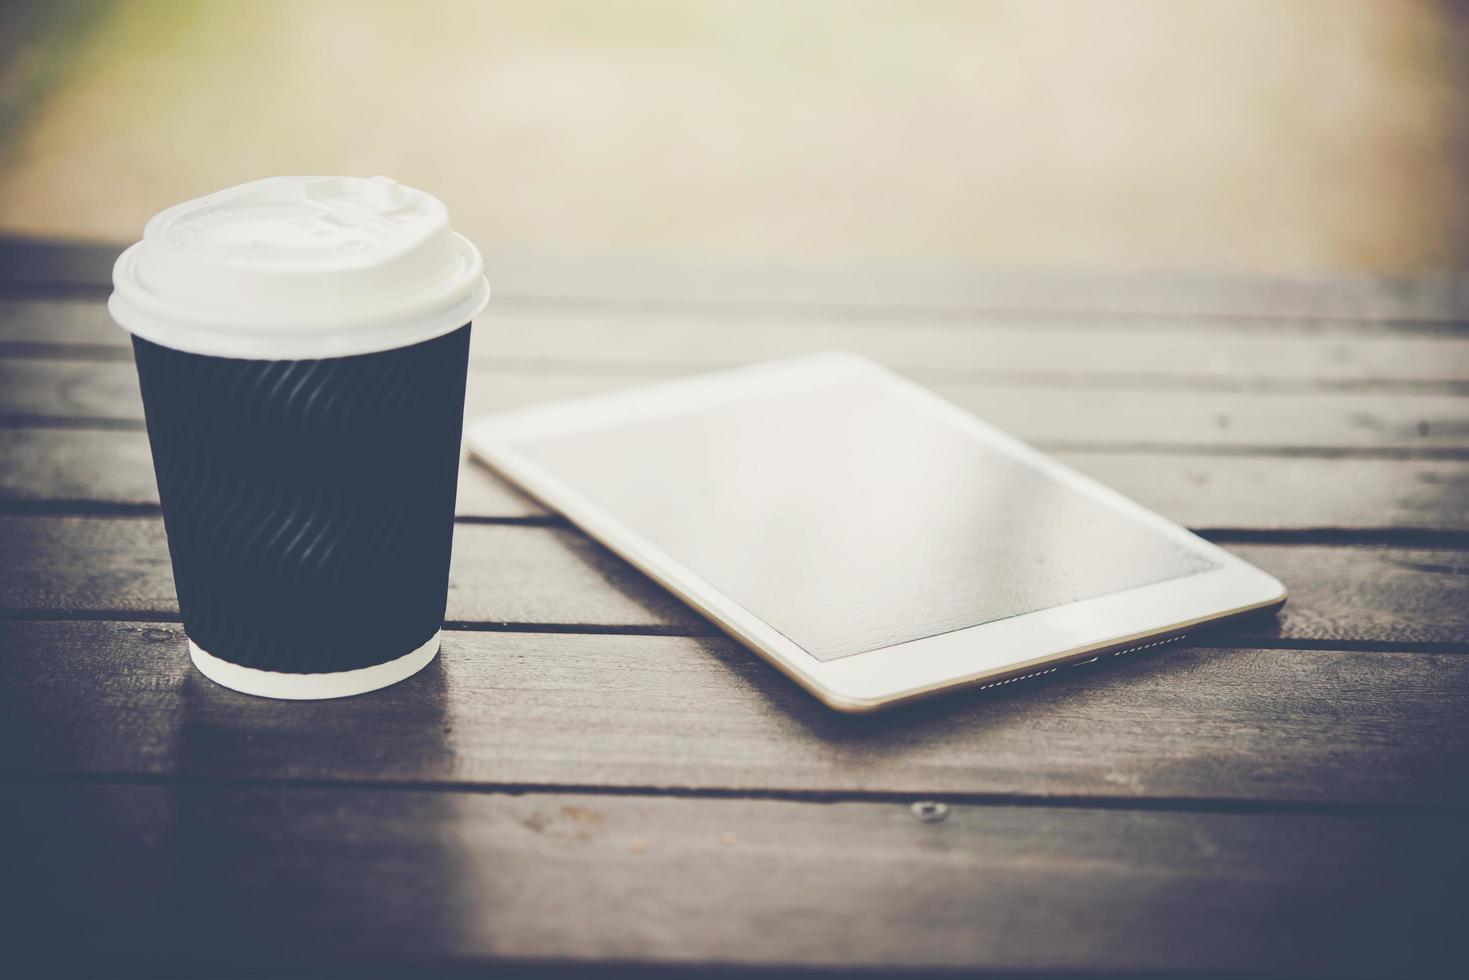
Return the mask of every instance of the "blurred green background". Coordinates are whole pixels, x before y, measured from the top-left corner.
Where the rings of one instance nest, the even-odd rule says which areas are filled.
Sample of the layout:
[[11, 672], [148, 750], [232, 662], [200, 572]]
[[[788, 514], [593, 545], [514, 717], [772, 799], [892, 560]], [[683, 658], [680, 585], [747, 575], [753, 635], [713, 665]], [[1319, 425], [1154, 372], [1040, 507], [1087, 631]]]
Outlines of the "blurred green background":
[[442, 196], [460, 228], [491, 252], [567, 256], [643, 256], [790, 264], [890, 263], [1019, 269], [1429, 272], [1461, 269], [1469, 258], [1469, 21], [1464, 4], [1379, 0], [1133, 0], [994, 2], [416, 2], [310, 0], [238, 2], [9, 0], [0, 15], [0, 232], [130, 241], [158, 208], [251, 178], [280, 173], [388, 174]]

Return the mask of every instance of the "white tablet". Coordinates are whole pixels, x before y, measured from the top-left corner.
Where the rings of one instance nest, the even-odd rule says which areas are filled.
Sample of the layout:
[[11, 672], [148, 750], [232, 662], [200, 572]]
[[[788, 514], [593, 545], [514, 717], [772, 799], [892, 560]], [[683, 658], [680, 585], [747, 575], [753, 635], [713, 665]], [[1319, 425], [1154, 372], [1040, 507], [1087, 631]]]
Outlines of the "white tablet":
[[682, 598], [835, 709], [863, 711], [960, 686], [987, 687], [1174, 638], [1197, 625], [1283, 603], [1281, 582], [883, 368], [853, 355], [828, 354], [798, 358], [478, 420], [468, 430], [473, 453]]

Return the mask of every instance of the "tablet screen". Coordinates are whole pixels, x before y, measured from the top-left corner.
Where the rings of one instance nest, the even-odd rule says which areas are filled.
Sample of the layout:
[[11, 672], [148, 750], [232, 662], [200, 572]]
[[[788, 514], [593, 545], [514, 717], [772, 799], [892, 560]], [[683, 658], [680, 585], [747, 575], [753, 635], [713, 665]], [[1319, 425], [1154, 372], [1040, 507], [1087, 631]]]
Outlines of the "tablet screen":
[[819, 660], [830, 660], [1213, 569], [1218, 564], [1107, 503], [1059, 481], [1032, 464], [990, 444], [876, 375], [843, 378], [803, 389], [763, 393], [516, 446], [524, 455]]

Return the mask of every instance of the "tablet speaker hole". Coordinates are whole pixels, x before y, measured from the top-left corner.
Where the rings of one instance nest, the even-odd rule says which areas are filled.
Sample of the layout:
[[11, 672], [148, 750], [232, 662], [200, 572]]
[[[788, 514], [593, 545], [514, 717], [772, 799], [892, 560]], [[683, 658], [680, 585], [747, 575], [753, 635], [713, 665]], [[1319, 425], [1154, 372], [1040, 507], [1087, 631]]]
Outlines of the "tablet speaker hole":
[[[1104, 655], [1099, 654], [1088, 659], [1070, 664], [1056, 666], [999, 680], [977, 685], [976, 690], [987, 690], [1039, 677], [1056, 672], [1064, 666], [1085, 666], [1096, 662]], [[1110, 652], [1114, 657], [1160, 647], [1178, 642], [1186, 638], [1187, 634], [1180, 634], [1163, 639]]]
[[1135, 646], [1113, 651], [1111, 655], [1114, 657], [1172, 644], [1180, 641], [1186, 638], [1187, 634], [1180, 634], [1164, 639], [1145, 644]]

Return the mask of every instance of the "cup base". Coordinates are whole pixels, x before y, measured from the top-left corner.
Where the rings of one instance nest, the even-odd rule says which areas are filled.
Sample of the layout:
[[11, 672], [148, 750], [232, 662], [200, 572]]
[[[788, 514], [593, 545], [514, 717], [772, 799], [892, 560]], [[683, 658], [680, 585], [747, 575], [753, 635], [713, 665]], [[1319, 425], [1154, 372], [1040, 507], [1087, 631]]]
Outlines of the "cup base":
[[227, 688], [243, 693], [261, 697], [292, 700], [320, 700], [353, 696], [386, 687], [412, 676], [432, 661], [439, 651], [441, 635], [440, 630], [418, 648], [397, 659], [368, 667], [336, 672], [312, 673], [289, 673], [263, 670], [239, 665], [218, 658], [199, 647], [191, 638], [188, 643], [191, 659], [198, 670], [211, 680]]

